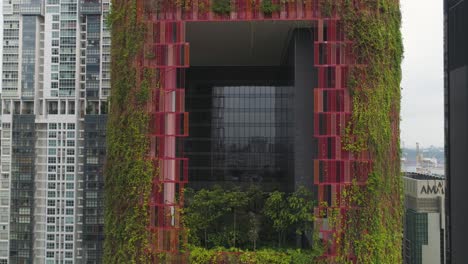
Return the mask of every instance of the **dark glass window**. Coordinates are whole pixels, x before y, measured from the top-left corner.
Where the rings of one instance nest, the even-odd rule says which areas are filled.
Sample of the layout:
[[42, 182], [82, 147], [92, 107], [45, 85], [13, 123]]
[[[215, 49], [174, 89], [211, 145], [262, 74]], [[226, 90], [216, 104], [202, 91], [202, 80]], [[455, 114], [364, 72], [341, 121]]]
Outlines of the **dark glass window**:
[[189, 176], [192, 186], [206, 187], [210, 184], [237, 183], [261, 183], [267, 188], [281, 188], [293, 172], [292, 166], [293, 144], [292, 129], [293, 125], [292, 106], [293, 86], [284, 85], [288, 82], [275, 81], [241, 80], [232, 81], [226, 80], [197, 83], [193, 82], [189, 85], [187, 99], [187, 110], [190, 114], [190, 136], [186, 141], [186, 154], [190, 159]]

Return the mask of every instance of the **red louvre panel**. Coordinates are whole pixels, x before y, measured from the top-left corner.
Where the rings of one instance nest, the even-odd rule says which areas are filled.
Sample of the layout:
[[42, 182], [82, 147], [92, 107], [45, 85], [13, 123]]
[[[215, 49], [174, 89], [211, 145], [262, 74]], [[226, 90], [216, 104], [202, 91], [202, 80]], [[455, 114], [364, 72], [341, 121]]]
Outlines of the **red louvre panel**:
[[[153, 249], [154, 251], [171, 253], [175, 253], [179, 251], [179, 246], [181, 238], [179, 236], [179, 230], [175, 229], [168, 229], [156, 228], [150, 230], [158, 233], [159, 236], [155, 235], [152, 240]], [[163, 212], [163, 208], [158, 211]], [[167, 212], [170, 209], [166, 209]]]
[[338, 112], [316, 112], [314, 115], [314, 132], [315, 136], [320, 138], [330, 136], [342, 136], [345, 132], [344, 130], [346, 126], [346, 116], [350, 113]]
[[345, 112], [345, 89], [323, 88], [314, 89], [314, 106], [315, 112]]
[[168, 90], [183, 89], [185, 86], [185, 69], [183, 68], [159, 68], [154, 70], [154, 75], [153, 73], [154, 78], [153, 82], [158, 84], [160, 86], [156, 87], [156, 88], [164, 90]]
[[146, 23], [147, 28], [146, 33], [146, 40], [154, 44], [162, 44], [181, 43], [185, 43], [185, 24], [180, 22], [150, 22]]
[[[178, 158], [182, 156], [184, 152], [184, 137], [178, 137], [172, 136], [160, 137], [152, 136], [150, 139], [151, 150], [150, 157], [156, 157], [155, 161], [166, 158]], [[166, 150], [169, 146], [173, 147], [173, 151], [170, 152]], [[156, 162], [155, 165], [160, 166]]]
[[334, 41], [339, 40], [337, 35], [337, 31], [336, 26], [337, 28], [337, 21], [335, 20], [326, 20], [325, 23], [325, 25], [327, 29], [326, 41]]
[[184, 113], [170, 112], [157, 112], [159, 113], [154, 113], [150, 115], [151, 120], [150, 127], [150, 135], [159, 137], [166, 136], [178, 136], [183, 137], [188, 136], [188, 120], [189, 122], [188, 116], [189, 114], [185, 112]]
[[[151, 206], [159, 206], [159, 207], [163, 206], [170, 207], [179, 206], [182, 201], [176, 197], [175, 199], [169, 200], [165, 197], [165, 193], [168, 192], [175, 192], [180, 193], [183, 191], [184, 185], [185, 184], [181, 184], [173, 182], [167, 182], [163, 184], [160, 183], [162, 182], [154, 182], [154, 191], [153, 198], [151, 201]], [[161, 226], [159, 227], [168, 227], [165, 225]]]
[[335, 77], [336, 68], [332, 66], [324, 66], [320, 67], [317, 67], [318, 73], [318, 88], [336, 88], [335, 85], [336, 75]]
[[185, 112], [185, 90], [183, 89], [166, 90], [158, 89], [154, 89], [152, 92], [152, 100], [148, 107], [149, 113], [156, 113], [162, 111], [169, 111], [169, 110], [174, 112], [181, 113]]
[[173, 67], [184, 68], [189, 67], [189, 43], [184, 43], [182, 44], [159, 44], [145, 45], [144, 52], [144, 61], [143, 63], [144, 67], [153, 68], [175, 68]]
[[[159, 160], [160, 168], [160, 173], [159, 182], [165, 182], [184, 183], [188, 183], [188, 158], [164, 158]], [[177, 178], [171, 178], [175, 174]]]
[[340, 152], [341, 150], [341, 139], [340, 137], [332, 136], [328, 136], [326, 137], [319, 137], [317, 141], [318, 149], [319, 150], [317, 159], [321, 160], [328, 159], [339, 159], [341, 154]]

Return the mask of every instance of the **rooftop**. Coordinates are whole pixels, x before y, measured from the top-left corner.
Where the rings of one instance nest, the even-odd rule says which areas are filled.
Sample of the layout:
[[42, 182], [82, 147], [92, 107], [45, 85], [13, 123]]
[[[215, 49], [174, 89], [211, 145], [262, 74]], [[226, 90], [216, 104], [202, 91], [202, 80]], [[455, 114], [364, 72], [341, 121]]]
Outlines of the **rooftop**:
[[405, 175], [403, 176], [410, 178], [418, 180], [445, 180], [445, 178], [440, 176], [433, 175], [427, 174], [418, 173], [414, 172], [405, 172]]

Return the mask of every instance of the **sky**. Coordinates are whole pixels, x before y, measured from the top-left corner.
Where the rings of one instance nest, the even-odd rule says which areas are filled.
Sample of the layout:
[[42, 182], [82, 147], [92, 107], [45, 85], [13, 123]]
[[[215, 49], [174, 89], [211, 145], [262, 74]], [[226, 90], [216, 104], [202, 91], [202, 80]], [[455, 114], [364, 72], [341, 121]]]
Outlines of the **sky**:
[[[400, 0], [403, 18], [402, 25], [402, 32], [405, 51], [402, 69], [402, 82], [401, 135], [402, 147], [414, 147], [417, 141], [424, 147], [435, 146], [444, 146], [444, 133], [443, 122], [444, 118], [443, 93], [443, 0]], [[3, 28], [3, 23], [0, 23], [0, 38], [2, 38]], [[0, 21], [3, 21], [2, 16], [2, 5], [0, 5]], [[2, 45], [0, 45], [0, 55], [2, 50]]]
[[403, 19], [402, 24], [402, 31], [405, 53], [402, 68], [402, 80], [401, 137], [402, 144], [406, 147], [414, 148], [417, 141], [424, 147], [428, 147], [432, 145], [440, 147], [444, 146], [444, 119], [443, 48], [443, 0], [400, 0]]

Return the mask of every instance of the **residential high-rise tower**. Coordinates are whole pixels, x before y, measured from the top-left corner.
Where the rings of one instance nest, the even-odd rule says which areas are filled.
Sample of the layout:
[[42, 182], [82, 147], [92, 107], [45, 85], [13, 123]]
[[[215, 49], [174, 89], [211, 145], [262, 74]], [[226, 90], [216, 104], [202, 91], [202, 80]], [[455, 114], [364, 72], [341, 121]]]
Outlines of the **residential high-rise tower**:
[[102, 207], [103, 177], [103, 166], [105, 154], [105, 129], [108, 97], [110, 92], [110, 35], [104, 22], [109, 11], [110, 0], [4, 0], [3, 5], [3, 62], [1, 104], [1, 167], [0, 204], [0, 263], [101, 263], [103, 236], [103, 211]]

